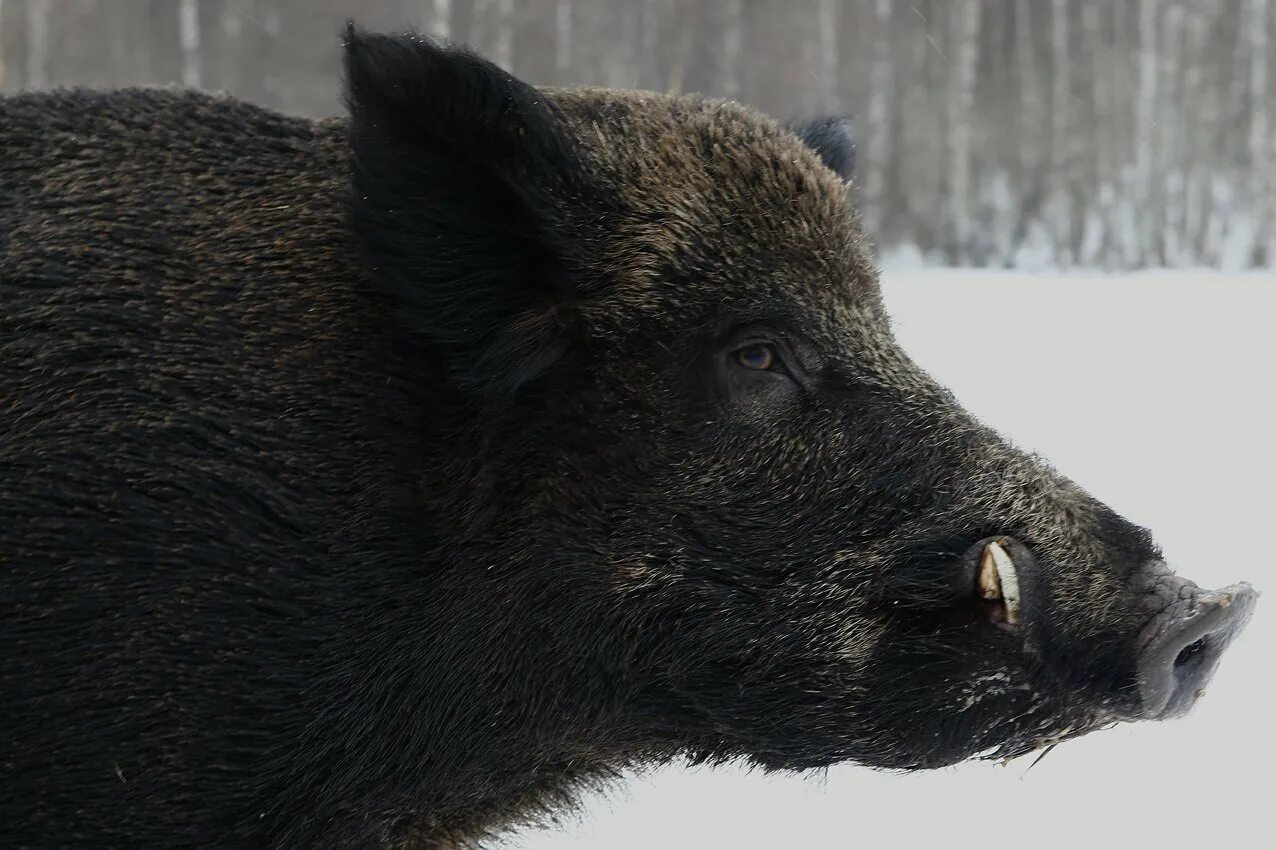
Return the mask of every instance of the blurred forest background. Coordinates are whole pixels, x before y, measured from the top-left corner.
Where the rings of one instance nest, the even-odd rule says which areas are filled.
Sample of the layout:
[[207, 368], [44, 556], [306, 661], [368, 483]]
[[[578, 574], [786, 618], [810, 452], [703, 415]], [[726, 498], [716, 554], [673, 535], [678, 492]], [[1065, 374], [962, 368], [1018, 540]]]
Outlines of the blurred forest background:
[[291, 112], [315, 116], [339, 113], [339, 32], [347, 16], [374, 30], [414, 28], [470, 45], [530, 82], [546, 85], [591, 84], [705, 94], [742, 100], [784, 119], [842, 112], [855, 120], [859, 149], [857, 193], [868, 231], [886, 256], [944, 264], [1128, 268], [1152, 265], [1246, 268], [1276, 266], [1276, 19], [1267, 0], [383, 0], [0, 0], [0, 91], [70, 85], [115, 86], [175, 83], [223, 91]]

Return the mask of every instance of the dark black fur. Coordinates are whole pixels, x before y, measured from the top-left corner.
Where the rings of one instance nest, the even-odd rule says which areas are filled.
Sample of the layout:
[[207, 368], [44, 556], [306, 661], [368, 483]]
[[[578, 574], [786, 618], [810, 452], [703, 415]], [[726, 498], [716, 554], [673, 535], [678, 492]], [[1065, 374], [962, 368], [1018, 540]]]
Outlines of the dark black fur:
[[846, 181], [850, 181], [854, 173], [856, 150], [850, 118], [841, 116], [831, 116], [791, 125], [792, 131], [817, 153], [828, 167]]

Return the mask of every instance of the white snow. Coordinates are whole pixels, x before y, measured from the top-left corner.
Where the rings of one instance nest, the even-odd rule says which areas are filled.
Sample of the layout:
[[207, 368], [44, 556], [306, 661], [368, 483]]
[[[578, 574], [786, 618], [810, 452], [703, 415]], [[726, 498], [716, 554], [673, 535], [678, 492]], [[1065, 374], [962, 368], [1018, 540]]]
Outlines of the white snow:
[[[1276, 589], [1274, 396], [1276, 273], [1152, 272], [1114, 277], [909, 269], [885, 275], [884, 286], [900, 339], [919, 362], [951, 387], [967, 407], [1024, 447], [1040, 451], [1068, 475], [1133, 520], [1151, 527], [1174, 565], [1204, 586], [1246, 579], [1270, 591]], [[820, 777], [765, 776], [738, 768], [694, 771], [669, 766], [632, 781], [618, 794], [586, 797], [584, 815], [558, 829], [523, 832], [498, 845], [505, 850], [688, 848], [990, 847], [1254, 847], [1269, 840], [1273, 824], [1273, 656], [1273, 595], [1268, 594], [1247, 631], [1228, 653], [1208, 695], [1188, 717], [1167, 723], [1130, 725], [1065, 743], [1029, 772], [1027, 758], [1005, 767], [984, 763], [901, 777], [843, 765]]]

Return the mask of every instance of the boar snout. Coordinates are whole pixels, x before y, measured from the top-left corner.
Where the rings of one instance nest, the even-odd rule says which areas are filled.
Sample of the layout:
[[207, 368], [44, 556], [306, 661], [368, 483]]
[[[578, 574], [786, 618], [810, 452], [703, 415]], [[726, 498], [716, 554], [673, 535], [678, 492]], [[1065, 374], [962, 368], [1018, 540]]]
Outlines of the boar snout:
[[[1129, 720], [1164, 720], [1186, 714], [1203, 694], [1226, 649], [1248, 623], [1260, 593], [1245, 581], [1217, 590], [1207, 590], [1175, 574], [1159, 558], [1138, 570], [1130, 587], [1135, 627], [1128, 633], [1129, 659], [1133, 688], [1129, 691], [1119, 680], [1108, 684], [1116, 694], [1131, 692], [1133, 705], [1118, 706], [1122, 699], [1106, 704], [1111, 717]], [[978, 595], [984, 607], [984, 614], [992, 623], [1021, 634], [1029, 651], [1042, 654], [1055, 672], [1072, 667], [1061, 655], [1057, 636], [1048, 635], [1062, 615], [1048, 589], [1049, 580], [1032, 549], [1011, 536], [1000, 536], [981, 540], [975, 550]], [[1125, 666], [1114, 658], [1114, 670]], [[1093, 664], [1083, 664], [1080, 669], [1093, 670]]]
[[1142, 706], [1140, 717], [1144, 719], [1165, 719], [1185, 714], [1203, 693], [1226, 648], [1243, 629], [1252, 614], [1259, 593], [1245, 581], [1219, 590], [1203, 590], [1192, 582], [1167, 573], [1160, 573], [1147, 599], [1157, 601], [1159, 609], [1138, 637], [1137, 677]]

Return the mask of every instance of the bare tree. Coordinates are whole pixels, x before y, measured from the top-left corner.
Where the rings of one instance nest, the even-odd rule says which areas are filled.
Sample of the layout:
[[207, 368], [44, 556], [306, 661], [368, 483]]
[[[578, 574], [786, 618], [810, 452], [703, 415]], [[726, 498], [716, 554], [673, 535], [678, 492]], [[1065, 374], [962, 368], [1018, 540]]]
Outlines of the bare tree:
[[6, 62], [5, 37], [6, 35], [4, 1], [0, 0], [0, 90], [3, 90], [5, 82]]
[[426, 27], [428, 32], [440, 38], [451, 39], [451, 17], [452, 13], [451, 0], [432, 0], [430, 11], [430, 20]]
[[1276, 251], [1276, 239], [1271, 232], [1276, 223], [1276, 200], [1272, 196], [1276, 187], [1271, 185], [1271, 171], [1273, 159], [1269, 138], [1268, 61], [1268, 0], [1248, 0], [1246, 8], [1246, 26], [1250, 40], [1249, 49], [1250, 113], [1248, 146], [1249, 150], [1249, 173], [1253, 182], [1251, 190], [1255, 205], [1255, 237], [1251, 260], [1256, 266], [1271, 262]]
[[[741, 73], [751, 101], [764, 110], [783, 118], [813, 116], [830, 108], [821, 74], [827, 63], [827, 55], [823, 50], [819, 0], [809, 5], [812, 14], [795, 15], [789, 0], [745, 0], [743, 8], [743, 54], [746, 60], [741, 67]], [[759, 56], [770, 56], [770, 61], [756, 61]]]
[[743, 64], [743, 0], [726, 0], [727, 14], [723, 31], [724, 57], [724, 87], [722, 91], [724, 96], [735, 98], [743, 98], [743, 81], [741, 69]]
[[[1145, 211], [1160, 200], [1156, 187], [1156, 174], [1153, 166], [1156, 147], [1153, 131], [1155, 125], [1157, 96], [1157, 17], [1156, 0], [1139, 0], [1139, 22], [1138, 26], [1139, 48], [1139, 85], [1136, 109], [1137, 127], [1134, 145], [1135, 164], [1134, 168], [1136, 195]], [[1141, 217], [1135, 255], [1147, 256], [1155, 252], [1154, 223], [1151, 217]]]
[[1146, 210], [1144, 214], [1153, 217], [1157, 242], [1156, 247], [1161, 262], [1175, 262], [1179, 254], [1178, 234], [1175, 225], [1182, 199], [1182, 178], [1181, 157], [1183, 142], [1181, 134], [1174, 132], [1165, 132], [1165, 128], [1177, 128], [1181, 103], [1184, 8], [1183, 0], [1172, 0], [1167, 4], [1162, 20], [1162, 33], [1158, 72], [1161, 76], [1157, 109], [1158, 141], [1158, 159], [1154, 162], [1161, 189], [1161, 201], [1155, 209]]
[[558, 82], [558, 52], [559, 24], [557, 10], [557, 0], [523, 0], [511, 5], [508, 26], [511, 30], [511, 45], [510, 70], [529, 82], [540, 85], [550, 85]]
[[555, 0], [554, 6], [555, 26], [555, 52], [554, 61], [556, 77], [560, 80], [567, 80], [570, 74], [572, 41], [572, 5], [570, 0]]
[[887, 182], [893, 156], [891, 107], [895, 89], [891, 46], [893, 0], [876, 0], [874, 7], [874, 21], [875, 43], [870, 74], [872, 82], [867, 119], [868, 144], [865, 154], [861, 159], [865, 175], [864, 182], [866, 188], [864, 210], [868, 230], [880, 238], [889, 218], [888, 205], [891, 189]]
[[181, 0], [179, 18], [182, 61], [181, 83], [186, 86], [200, 87], [202, 80], [199, 57], [200, 45], [200, 34], [198, 10], [196, 0]]
[[835, 0], [818, 0], [815, 16], [815, 43], [811, 46], [816, 55], [814, 63], [813, 99], [816, 112], [838, 113], [842, 107], [839, 92], [839, 62], [840, 58], [837, 41], [843, 7]]
[[974, 89], [979, 41], [980, 3], [962, 3], [953, 16], [953, 66], [950, 78], [951, 89], [948, 95], [948, 159], [950, 239], [947, 248], [949, 262], [965, 265], [970, 258], [974, 212], [972, 195], [971, 152], [972, 129], [974, 118]]
[[50, 0], [28, 0], [27, 17], [27, 55], [25, 81], [27, 88], [37, 89], [49, 86], [48, 64], [49, 64], [48, 50], [50, 31]]
[[1092, 123], [1094, 131], [1090, 153], [1090, 181], [1094, 194], [1094, 208], [1085, 225], [1081, 240], [1079, 261], [1086, 264], [1102, 263], [1114, 225], [1113, 210], [1115, 194], [1110, 126], [1113, 111], [1111, 104], [1114, 95], [1110, 90], [1112, 75], [1105, 43], [1105, 30], [1111, 29], [1111, 19], [1104, 21], [1104, 13], [1112, 11], [1094, 3], [1084, 3], [1082, 9], [1083, 43], [1089, 48], [1089, 81]]
[[1051, 0], [1050, 26], [1052, 65], [1050, 111], [1050, 166], [1046, 190], [1048, 216], [1054, 224], [1055, 244], [1061, 263], [1070, 264], [1074, 261], [1075, 236], [1073, 226], [1070, 172], [1072, 164], [1069, 147], [1072, 124], [1071, 79], [1073, 70], [1069, 34], [1068, 5], [1066, 0]]

